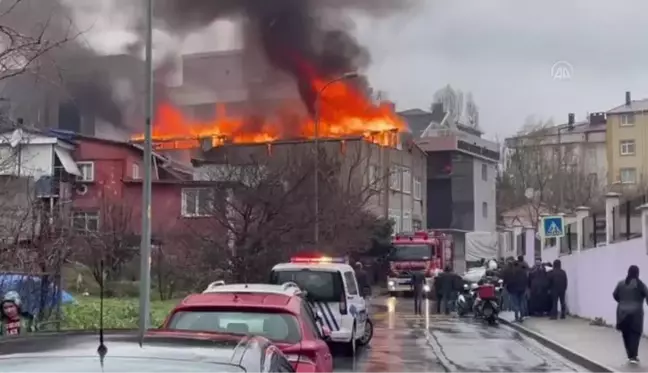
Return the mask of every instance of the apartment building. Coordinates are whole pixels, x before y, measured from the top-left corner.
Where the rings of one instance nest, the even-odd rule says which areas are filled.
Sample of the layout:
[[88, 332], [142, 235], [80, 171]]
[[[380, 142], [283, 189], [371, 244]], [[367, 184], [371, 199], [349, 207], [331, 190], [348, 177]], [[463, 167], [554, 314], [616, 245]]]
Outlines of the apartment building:
[[448, 116], [441, 104], [435, 104], [431, 112], [415, 109], [399, 113], [407, 122], [418, 146], [426, 153], [426, 193], [427, 229], [451, 229], [465, 231], [495, 231], [496, 222], [495, 209], [495, 185], [496, 169], [499, 159], [498, 145], [482, 138], [482, 132], [474, 128], [457, 123], [448, 123]]
[[648, 138], [648, 99], [632, 100], [630, 92], [625, 92], [625, 103], [607, 111], [607, 126], [608, 140], [607, 144], [608, 176], [609, 185], [616, 185], [620, 184], [625, 187], [630, 188], [642, 186], [646, 183], [648, 175]]
[[580, 171], [599, 189], [603, 189], [607, 183], [608, 168], [607, 155], [607, 118], [605, 112], [596, 112], [590, 114], [585, 120], [577, 121], [574, 113], [569, 113], [566, 122], [549, 128], [541, 128], [518, 136], [507, 138], [505, 142], [508, 154], [517, 151], [524, 151], [528, 149], [541, 152], [545, 160], [555, 160], [563, 163], [563, 166], [576, 164], [580, 167]]
[[[381, 146], [360, 137], [353, 138], [321, 139], [319, 149], [333, 159], [339, 159], [341, 166], [340, 181], [346, 190], [362, 193], [367, 196], [366, 209], [378, 216], [390, 218], [395, 222], [394, 231], [399, 232], [420, 229], [426, 226], [426, 160], [425, 153], [411, 141], [393, 147]], [[218, 174], [217, 168], [235, 164], [239, 158], [243, 164], [251, 159], [261, 160], [270, 157], [282, 164], [290, 165], [295, 163], [289, 159], [312, 151], [314, 145], [312, 140], [288, 140], [257, 144], [233, 144], [203, 149], [199, 160], [193, 162], [198, 166], [195, 180], [206, 180]]]

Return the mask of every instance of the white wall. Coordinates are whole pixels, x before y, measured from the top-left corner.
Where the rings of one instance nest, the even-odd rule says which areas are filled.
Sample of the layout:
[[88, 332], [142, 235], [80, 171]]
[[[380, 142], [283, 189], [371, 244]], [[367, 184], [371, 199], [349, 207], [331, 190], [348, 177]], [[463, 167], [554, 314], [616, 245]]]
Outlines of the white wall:
[[0, 145], [0, 174], [10, 175], [33, 176], [36, 180], [45, 175], [53, 175], [54, 153], [52, 144], [21, 144], [13, 149], [7, 142]]
[[[593, 319], [598, 317], [602, 318], [610, 325], [616, 325], [616, 303], [612, 297], [612, 293], [618, 282], [624, 279], [629, 265], [636, 265], [640, 267], [640, 276], [644, 282], [648, 284], [648, 254], [642, 238], [619, 242], [606, 246], [586, 250], [570, 255], [559, 256], [555, 247], [545, 249], [542, 254], [543, 261], [552, 261], [557, 258], [561, 260], [564, 269], [567, 273], [569, 282], [566, 299], [569, 311], [573, 314], [586, 318]], [[648, 318], [644, 318], [644, 334], [648, 335]]]

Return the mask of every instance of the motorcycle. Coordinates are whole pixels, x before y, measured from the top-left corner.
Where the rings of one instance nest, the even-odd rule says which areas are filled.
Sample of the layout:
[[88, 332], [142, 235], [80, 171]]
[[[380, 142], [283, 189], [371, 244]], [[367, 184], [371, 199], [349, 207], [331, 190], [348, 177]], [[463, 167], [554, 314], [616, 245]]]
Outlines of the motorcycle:
[[498, 286], [488, 283], [478, 285], [476, 292], [477, 296], [474, 307], [475, 317], [480, 318], [490, 325], [494, 325], [497, 323], [498, 315], [500, 311], [500, 305], [498, 297], [498, 293], [501, 288], [499, 282]]
[[457, 301], [457, 313], [460, 317], [464, 316], [472, 311], [474, 305], [475, 297], [475, 291], [479, 285], [473, 283], [472, 285], [464, 284], [463, 289], [458, 296]]

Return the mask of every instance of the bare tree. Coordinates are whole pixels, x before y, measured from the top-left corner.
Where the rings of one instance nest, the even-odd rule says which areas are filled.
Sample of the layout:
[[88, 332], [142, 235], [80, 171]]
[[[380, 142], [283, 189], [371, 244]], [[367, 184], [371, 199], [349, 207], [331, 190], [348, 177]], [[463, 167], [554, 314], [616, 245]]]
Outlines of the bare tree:
[[498, 211], [506, 211], [521, 208], [526, 221], [536, 226], [542, 213], [563, 212], [568, 213], [574, 211], [576, 207], [596, 202], [602, 191], [595, 175], [588, 172], [584, 166], [580, 147], [557, 142], [558, 127], [553, 126], [551, 121], [536, 121], [531, 117], [515, 138], [508, 139], [503, 168], [498, 178]]
[[453, 88], [449, 84], [439, 90], [434, 94], [433, 103], [442, 103], [446, 112], [448, 113], [448, 118], [447, 123], [455, 123], [461, 120], [464, 112], [463, 92], [460, 91]]
[[[319, 169], [320, 191], [320, 241], [317, 248], [313, 248], [314, 202], [313, 187], [314, 178], [312, 144], [287, 146], [280, 150], [273, 151], [273, 155], [239, 156], [232, 154], [228, 155], [228, 164], [206, 165], [201, 168], [206, 186], [192, 190], [191, 196], [185, 196], [184, 207], [196, 215], [189, 226], [210, 250], [203, 250], [203, 255], [209, 255], [203, 262], [210, 262], [211, 268], [227, 268], [236, 281], [263, 280], [270, 266], [281, 260], [287, 260], [291, 254], [301, 250], [323, 250], [334, 254], [369, 248], [371, 236], [369, 232], [375, 219], [364, 207], [377, 189], [368, 187], [368, 153], [350, 145], [342, 156], [336, 151], [323, 151], [320, 155]], [[200, 223], [201, 219], [212, 225], [212, 229], [207, 229]], [[375, 178], [372, 182], [380, 183], [380, 178]]]
[[474, 128], [479, 128], [479, 110], [477, 105], [474, 100], [472, 93], [468, 92], [466, 99], [465, 108], [465, 113], [467, 124]]
[[[7, 79], [24, 73], [35, 68], [39, 60], [53, 50], [78, 37], [80, 33], [74, 29], [71, 21], [61, 23], [60, 19], [53, 20], [60, 14], [52, 14], [43, 20], [38, 20], [30, 25], [18, 25], [17, 19], [20, 12], [25, 12], [25, 9], [21, 9], [22, 5], [28, 2], [24, 0], [6, 0], [0, 6], [0, 80]], [[68, 25], [62, 29], [57, 29], [63, 24]], [[52, 4], [46, 4], [46, 8]], [[27, 10], [33, 12], [33, 9]]]
[[448, 85], [438, 90], [434, 95], [433, 103], [442, 103], [446, 112], [448, 112], [448, 118], [447, 123], [461, 123], [475, 128], [479, 128], [479, 109], [474, 100], [472, 93], [468, 92], [465, 98], [463, 92]]
[[[89, 267], [95, 280], [100, 283], [103, 277], [108, 284], [118, 278], [125, 264], [133, 260], [137, 253], [136, 247], [140, 244], [136, 234], [133, 230], [133, 214], [132, 203], [107, 196], [106, 192], [102, 194], [98, 210], [93, 212], [98, 212], [90, 218], [83, 212], [77, 212], [72, 217], [72, 227], [75, 233], [75, 242], [80, 249], [75, 252], [75, 259]], [[101, 261], [103, 261], [103, 274], [101, 268]]]

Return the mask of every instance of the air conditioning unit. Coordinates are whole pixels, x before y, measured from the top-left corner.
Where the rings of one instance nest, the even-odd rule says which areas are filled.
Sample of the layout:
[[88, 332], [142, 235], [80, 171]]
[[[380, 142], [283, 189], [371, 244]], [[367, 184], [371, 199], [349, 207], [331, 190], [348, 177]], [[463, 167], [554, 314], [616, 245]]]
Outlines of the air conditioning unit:
[[80, 184], [76, 186], [75, 189], [76, 194], [81, 196], [85, 195], [88, 191], [88, 186], [85, 184]]

